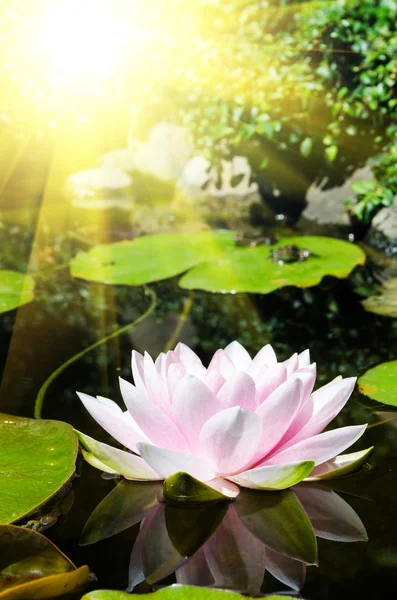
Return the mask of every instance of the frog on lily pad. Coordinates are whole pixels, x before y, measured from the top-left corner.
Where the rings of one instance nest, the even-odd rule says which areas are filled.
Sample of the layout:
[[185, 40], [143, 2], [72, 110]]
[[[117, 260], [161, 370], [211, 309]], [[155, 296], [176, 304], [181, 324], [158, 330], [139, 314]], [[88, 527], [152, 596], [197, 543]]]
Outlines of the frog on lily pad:
[[271, 260], [279, 264], [280, 265], [306, 261], [309, 257], [318, 257], [319, 255], [307, 249], [301, 248], [293, 244], [286, 244], [286, 245], [271, 251], [270, 256]]

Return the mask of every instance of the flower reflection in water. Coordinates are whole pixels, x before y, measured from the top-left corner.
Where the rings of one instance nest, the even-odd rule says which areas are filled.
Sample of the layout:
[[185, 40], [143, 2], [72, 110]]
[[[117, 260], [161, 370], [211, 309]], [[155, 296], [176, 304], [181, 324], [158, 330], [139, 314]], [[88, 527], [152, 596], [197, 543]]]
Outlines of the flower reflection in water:
[[174, 573], [178, 583], [224, 588], [254, 595], [260, 592], [266, 571], [294, 590], [300, 590], [304, 585], [307, 565], [317, 565], [317, 537], [342, 542], [367, 541], [365, 526], [350, 505], [332, 490], [317, 485], [301, 484], [291, 490], [269, 493], [243, 490], [236, 501], [195, 504], [163, 502], [162, 485], [155, 483], [140, 483], [121, 481], [95, 509], [83, 530], [81, 542], [85, 546], [110, 537], [140, 522], [140, 530], [131, 553], [128, 591], [132, 591], [138, 584], [146, 580], [151, 585]]

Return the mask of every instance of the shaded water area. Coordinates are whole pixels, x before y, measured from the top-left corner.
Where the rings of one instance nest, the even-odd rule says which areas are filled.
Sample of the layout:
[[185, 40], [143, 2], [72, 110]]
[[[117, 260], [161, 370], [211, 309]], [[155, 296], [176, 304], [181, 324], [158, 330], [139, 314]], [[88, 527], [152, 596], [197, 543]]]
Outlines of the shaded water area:
[[[60, 509], [50, 507], [58, 519], [45, 533], [76, 565], [87, 564], [96, 577], [94, 588], [130, 589], [141, 593], [175, 581], [231, 589], [255, 595], [283, 590], [315, 600], [336, 598], [378, 598], [381, 590], [394, 589], [396, 582], [397, 541], [395, 534], [396, 501], [394, 492], [397, 478], [395, 420], [357, 390], [335, 422], [336, 426], [369, 423], [369, 429], [354, 449], [375, 445], [375, 452], [361, 473], [321, 484], [302, 484], [286, 492], [261, 493], [245, 490], [234, 503], [197, 507], [161, 503], [160, 484], [118, 482], [79, 459], [77, 475]], [[253, 354], [268, 342], [272, 344], [280, 360], [308, 347], [318, 366], [317, 385], [322, 385], [338, 375], [354, 376], [395, 356], [397, 322], [364, 311], [359, 299], [376, 288], [379, 270], [370, 262], [356, 269], [349, 279], [325, 278], [319, 286], [305, 289], [289, 287], [267, 295], [249, 294], [218, 294], [180, 289], [177, 278], [137, 287], [103, 285], [70, 277], [67, 259], [88, 248], [91, 240], [67, 231], [39, 249], [49, 265], [36, 274], [36, 301], [1, 316], [2, 359], [1, 412], [33, 417], [35, 401], [46, 378], [68, 359], [107, 336], [112, 337], [66, 367], [44, 391], [42, 418], [63, 420], [100, 441], [115, 443], [84, 411], [75, 390], [111, 398], [123, 405], [117, 383], [119, 375], [130, 381], [130, 349], [149, 352], [154, 357], [182, 340], [196, 350], [206, 365], [215, 350], [237, 339]], [[33, 233], [21, 225], [6, 225], [7, 238], [3, 240], [2, 267], [22, 269], [32, 251]], [[317, 561], [314, 544], [318, 544], [318, 566], [304, 566]], [[317, 543], [311, 536], [310, 521], [316, 533]], [[305, 233], [294, 227], [295, 235]]]

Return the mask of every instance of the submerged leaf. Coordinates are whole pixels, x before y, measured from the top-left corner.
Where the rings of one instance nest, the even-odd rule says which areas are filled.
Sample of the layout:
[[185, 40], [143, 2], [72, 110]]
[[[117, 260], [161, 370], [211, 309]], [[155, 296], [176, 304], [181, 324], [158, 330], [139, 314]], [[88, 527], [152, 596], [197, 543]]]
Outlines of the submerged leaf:
[[74, 473], [78, 447], [78, 442], [71, 426], [62, 422], [45, 420], [23, 419], [5, 415], [0, 415], [0, 486], [1, 492], [0, 515], [0, 523], [11, 523], [29, 514], [47, 501], [64, 486]]
[[358, 381], [359, 391], [374, 400], [390, 405], [397, 406], [397, 360], [383, 363], [367, 371]]
[[0, 313], [7, 312], [32, 301], [34, 296], [34, 281], [32, 277], [19, 272], [7, 270], [0, 270]]
[[89, 569], [85, 566], [76, 569], [72, 562], [50, 541], [40, 534], [31, 530], [10, 525], [0, 525], [0, 600], [24, 600], [28, 598], [40, 599], [53, 598], [74, 592], [84, 586], [89, 580]]

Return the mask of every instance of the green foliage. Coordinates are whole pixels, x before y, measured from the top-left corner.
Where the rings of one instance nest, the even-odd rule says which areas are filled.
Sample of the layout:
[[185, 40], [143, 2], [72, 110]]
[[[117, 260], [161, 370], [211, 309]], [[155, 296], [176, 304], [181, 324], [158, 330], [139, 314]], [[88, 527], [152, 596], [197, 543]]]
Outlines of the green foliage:
[[6, 270], [0, 270], [0, 313], [7, 312], [32, 301], [34, 297], [34, 281], [32, 277], [18, 272]]
[[360, 377], [358, 381], [360, 392], [377, 401], [388, 405], [397, 406], [397, 360], [380, 364], [369, 370]]
[[77, 569], [69, 559], [60, 552], [53, 543], [38, 533], [27, 529], [10, 525], [0, 525], [0, 600], [21, 600], [29, 598], [37, 600], [49, 599], [73, 593], [85, 586], [89, 580], [89, 570], [87, 566]]
[[49, 500], [53, 496], [68, 482], [74, 473], [78, 447], [77, 439], [70, 425], [57, 421], [24, 419], [0, 414], [0, 486], [1, 490], [0, 523], [10, 523], [16, 521], [29, 514]]
[[397, 193], [397, 144], [393, 144], [387, 152], [382, 152], [373, 157], [369, 163], [375, 175], [374, 179], [359, 181], [353, 184], [353, 189], [357, 196], [356, 200], [351, 198], [347, 200], [347, 205], [350, 212], [362, 222], [368, 224], [379, 209], [383, 207], [388, 207], [393, 204], [394, 198]]
[[[233, 242], [234, 232], [223, 231], [189, 234], [163, 234], [140, 237], [133, 241], [97, 246], [86, 253], [80, 253], [70, 262], [72, 276], [110, 284], [138, 285], [171, 277], [189, 270], [179, 282], [182, 288], [225, 293], [246, 292], [266, 294], [286, 286], [310, 287], [318, 284], [325, 275], [333, 275], [337, 277], [347, 277], [353, 268], [365, 262], [365, 255], [357, 246], [332, 238], [308, 236], [284, 238], [272, 247], [262, 245], [255, 248], [240, 248]], [[293, 262], [289, 264], [272, 259], [272, 252], [288, 245], [313, 253], [306, 260]]]
[[[158, 72], [167, 78], [162, 87], [157, 78], [150, 87], [149, 102], [165, 109], [163, 93], [173, 87], [183, 119], [191, 126], [198, 146], [208, 153], [226, 144], [231, 148], [246, 140], [272, 140], [281, 142], [309, 157], [314, 142], [322, 143], [325, 157], [329, 162], [335, 160], [339, 148], [350, 138], [355, 142], [370, 128], [388, 124], [390, 115], [397, 105], [394, 95], [396, 72], [397, 37], [394, 25], [397, 11], [394, 0], [347, 0], [343, 2], [274, 2], [269, 5], [257, 0], [231, 0], [219, 4], [201, 0], [194, 7], [180, 0], [172, 0], [170, 6], [173, 20], [174, 48], [157, 57]], [[148, 98], [136, 98], [137, 115], [143, 117]], [[319, 122], [313, 127], [313, 114]], [[222, 69], [214, 68], [215, 64], [222, 64]], [[141, 119], [136, 118], [138, 130]]]

